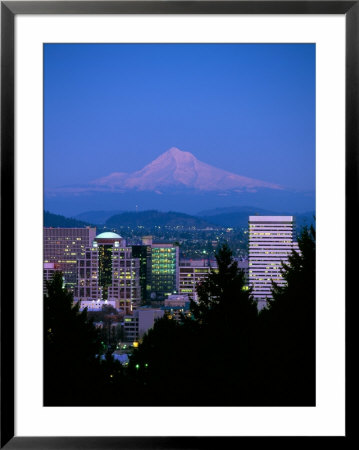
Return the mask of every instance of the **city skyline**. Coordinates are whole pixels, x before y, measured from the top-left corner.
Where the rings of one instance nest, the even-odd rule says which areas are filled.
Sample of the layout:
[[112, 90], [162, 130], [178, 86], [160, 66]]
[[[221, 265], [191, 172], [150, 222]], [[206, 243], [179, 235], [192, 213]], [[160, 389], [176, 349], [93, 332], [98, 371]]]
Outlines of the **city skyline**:
[[[216, 261], [218, 249], [225, 243], [230, 250], [230, 233], [235, 230], [226, 227], [227, 238], [219, 237], [221, 228], [216, 229], [214, 235], [199, 239], [202, 230], [188, 228], [188, 238], [181, 239], [182, 231], [172, 226], [173, 237], [166, 241], [158, 241], [149, 235], [143, 236], [143, 227], [134, 228], [134, 236], [128, 240], [116, 232], [99, 230], [87, 226], [82, 228], [44, 227], [44, 282], [51, 279], [57, 269], [63, 272], [64, 286], [74, 294], [74, 302], [81, 302], [81, 309], [85, 306], [99, 308], [103, 305], [110, 305], [120, 311], [130, 312], [143, 305], [161, 306], [166, 299], [174, 294], [187, 296], [198, 302], [197, 283], [201, 284], [210, 274], [218, 268]], [[237, 257], [232, 248], [231, 252], [238, 267], [243, 270], [246, 284], [253, 289], [251, 293], [260, 310], [266, 306], [267, 299], [272, 299], [272, 282], [284, 287], [285, 282], [282, 276], [282, 264], [287, 264], [289, 257], [293, 251], [301, 254], [296, 239], [295, 220], [293, 216], [271, 216], [257, 215], [248, 217], [248, 225], [245, 230], [241, 228], [242, 236], [248, 235], [248, 240], [236, 241], [241, 248], [242, 257]], [[190, 258], [182, 253], [182, 247], [188, 241], [196, 242], [200, 250], [200, 254]]]
[[[297, 318], [288, 313], [293, 308], [303, 314], [298, 323], [309, 322], [308, 353], [300, 367], [306, 377], [301, 395], [292, 392], [293, 404], [312, 403], [315, 399], [313, 392], [313, 346], [312, 331], [313, 316], [308, 309], [313, 307], [313, 273], [315, 253], [311, 236], [316, 236], [313, 228], [303, 230], [296, 242], [294, 216], [248, 216], [248, 225], [240, 234], [249, 238], [235, 241], [244, 251], [244, 258], [235, 257], [230, 244], [232, 237], [238, 230], [220, 227], [213, 229], [188, 228], [185, 234], [176, 226], [169, 227], [173, 235], [169, 242], [156, 242], [151, 235], [144, 235], [142, 226], [134, 227], [132, 238], [128, 240], [117, 233], [89, 227], [70, 228], [44, 227], [44, 272], [45, 329], [46, 398], [45, 405], [82, 405], [83, 382], [67, 395], [58, 396], [58, 391], [52, 387], [53, 374], [58, 375], [58, 359], [50, 358], [60, 350], [66, 363], [59, 365], [65, 373], [73, 374], [73, 370], [88, 374], [88, 367], [97, 372], [96, 390], [92, 390], [94, 397], [86, 397], [86, 404], [142, 406], [181, 405], [185, 397], [160, 397], [159, 392], [165, 393], [161, 376], [168, 371], [168, 378], [183, 381], [183, 374], [197, 374], [201, 381], [189, 397], [195, 407], [212, 403], [207, 394], [209, 386], [221, 376], [226, 390], [215, 399], [220, 404], [255, 405], [265, 399], [272, 404], [288, 401], [288, 391], [281, 397], [282, 381], [278, 385], [278, 396], [266, 397], [267, 386], [257, 393], [263, 371], [250, 390], [238, 395], [238, 374], [252, 380], [258, 373], [258, 363], [273, 373], [273, 382], [282, 373], [283, 353], [277, 350], [283, 336], [276, 328], [281, 324], [296, 323]], [[189, 242], [195, 243], [200, 249], [200, 258], [181, 258], [181, 248]], [[267, 358], [269, 350], [259, 346], [263, 339], [272, 340], [273, 358], [280, 358], [280, 364]], [[311, 254], [311, 276], [307, 279], [307, 269], [303, 269], [308, 250]], [[301, 296], [303, 305], [298, 308], [298, 285], [309, 298]], [[297, 285], [292, 283], [294, 274], [306, 277]], [[86, 329], [87, 339], [79, 345], [78, 335]], [[223, 354], [223, 363], [216, 366], [214, 354]], [[90, 341], [94, 349], [89, 353], [83, 350]], [[294, 294], [282, 301], [288, 290], [294, 288]], [[68, 358], [69, 348], [74, 348], [75, 359]], [[128, 395], [123, 395], [122, 385], [129, 384]], [[203, 344], [207, 347], [206, 354], [196, 349]], [[277, 316], [278, 306], [286, 315]], [[48, 346], [55, 347], [55, 352], [48, 352]], [[233, 387], [226, 388], [234, 376]], [[289, 357], [284, 359], [288, 365], [293, 361]], [[280, 322], [273, 326], [271, 317]], [[270, 392], [276, 384], [269, 382]], [[101, 389], [101, 382], [110, 389]], [[202, 236], [204, 231], [215, 234]], [[217, 368], [212, 382], [213, 367]], [[234, 347], [228, 352], [228, 342]], [[296, 362], [293, 372], [299, 372]], [[77, 369], [79, 359], [84, 361]], [[303, 339], [299, 339], [301, 352]], [[193, 385], [192, 380], [185, 392]]]

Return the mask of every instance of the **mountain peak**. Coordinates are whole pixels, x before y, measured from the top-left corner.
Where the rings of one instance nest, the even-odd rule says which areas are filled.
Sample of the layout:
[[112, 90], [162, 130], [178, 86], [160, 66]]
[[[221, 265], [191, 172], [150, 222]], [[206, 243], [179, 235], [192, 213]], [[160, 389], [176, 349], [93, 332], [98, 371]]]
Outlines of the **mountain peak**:
[[198, 161], [195, 156], [191, 152], [183, 151], [176, 147], [171, 147], [170, 149], [160, 155], [155, 161], [161, 162], [165, 162], [170, 164], [173, 163], [177, 166], [189, 165], [192, 166]]
[[141, 191], [148, 191], [161, 192], [168, 189], [187, 188], [194, 189], [198, 191], [234, 191], [238, 193], [248, 190], [253, 192], [258, 188], [282, 189], [278, 185], [246, 177], [217, 168], [198, 160], [191, 152], [183, 151], [176, 147], [171, 147], [143, 168], [131, 174], [115, 173], [96, 181], [92, 183], [105, 189], [108, 188], [113, 190], [118, 189], [122, 191], [130, 189], [135, 189]]
[[183, 152], [183, 151], [176, 147], [171, 147], [170, 149], [165, 152], [166, 153], [172, 154], [173, 155], [178, 154], [185, 153], [187, 152]]
[[163, 156], [167, 157], [168, 156], [175, 158], [176, 160], [180, 159], [196, 159], [192, 153], [185, 151], [183, 151], [176, 147], [171, 147], [170, 149], [163, 153], [160, 157]]

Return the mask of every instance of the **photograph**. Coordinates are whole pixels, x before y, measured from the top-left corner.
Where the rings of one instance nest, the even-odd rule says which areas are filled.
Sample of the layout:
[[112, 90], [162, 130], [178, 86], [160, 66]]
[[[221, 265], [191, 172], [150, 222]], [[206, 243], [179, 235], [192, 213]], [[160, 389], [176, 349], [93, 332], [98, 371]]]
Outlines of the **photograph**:
[[230, 407], [316, 406], [316, 43], [43, 43], [43, 406]]

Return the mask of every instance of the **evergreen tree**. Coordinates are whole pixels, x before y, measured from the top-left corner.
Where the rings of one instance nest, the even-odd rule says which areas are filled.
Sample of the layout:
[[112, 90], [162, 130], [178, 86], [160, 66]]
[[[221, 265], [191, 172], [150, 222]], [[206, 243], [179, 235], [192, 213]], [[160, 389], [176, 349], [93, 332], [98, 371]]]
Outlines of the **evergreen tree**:
[[[258, 317], [256, 305], [251, 296], [251, 292], [245, 287], [244, 275], [237, 265], [228, 246], [224, 244], [217, 253], [218, 270], [212, 270], [209, 276], [197, 289], [199, 297], [198, 303], [191, 301], [192, 318], [183, 317], [179, 323], [166, 317], [157, 321], [152, 329], [144, 336], [143, 341], [131, 359], [129, 373], [141, 387], [143, 397], [157, 405], [220, 405], [239, 404], [246, 401], [252, 357], [255, 353], [253, 335]], [[175, 386], [182, 387], [179, 391]]]
[[63, 287], [63, 281], [61, 272], [56, 272], [52, 280], [46, 283], [47, 287], [47, 292], [44, 297], [44, 405], [71, 405], [90, 404], [93, 400], [96, 404], [96, 392], [94, 388], [97, 383], [102, 381], [99, 356], [102, 349], [97, 330], [87, 319], [87, 310], [80, 312], [78, 303], [73, 305], [73, 295]]
[[200, 357], [202, 370], [201, 377], [202, 388], [208, 392], [216, 385], [216, 396], [212, 396], [212, 404], [230, 405], [234, 402], [238, 404], [246, 404], [249, 392], [253, 389], [252, 385], [253, 379], [252, 375], [253, 359], [256, 355], [255, 338], [258, 317], [257, 306], [251, 295], [251, 290], [245, 286], [244, 272], [238, 268], [237, 262], [233, 260], [232, 252], [227, 244], [223, 244], [216, 254], [218, 270], [212, 269], [207, 279], [197, 287], [197, 291], [199, 299], [198, 304], [191, 302], [191, 309], [195, 318], [199, 323], [201, 328], [200, 337]]
[[191, 310], [196, 320], [203, 325], [221, 325], [229, 332], [233, 329], [229, 326], [235, 322], [237, 326], [235, 328], [247, 327], [257, 318], [257, 310], [256, 303], [252, 300], [251, 291], [245, 285], [245, 281], [244, 272], [238, 268], [237, 262], [233, 260], [232, 252], [227, 244], [223, 244], [216, 253], [216, 258], [218, 269], [212, 269], [208, 277], [200, 284], [196, 288], [199, 299], [198, 303], [191, 301]]
[[[134, 380], [137, 385], [135, 391], [140, 394], [142, 402], [157, 405], [165, 405], [181, 401], [181, 396], [177, 390], [172, 391], [175, 386], [182, 386], [187, 384], [187, 377], [183, 377], [183, 370], [186, 366], [189, 357], [185, 339], [186, 339], [185, 333], [182, 333], [181, 325], [175, 320], [165, 316], [156, 320], [154, 326], [144, 336], [139, 348], [135, 350], [130, 360], [128, 371], [128, 375], [130, 379]], [[170, 397], [167, 393], [171, 392]]]
[[304, 228], [298, 239], [299, 252], [292, 251], [287, 264], [283, 264], [283, 276], [286, 282], [285, 286], [278, 286], [275, 282], [272, 289], [273, 299], [268, 300], [268, 307], [260, 313], [262, 350], [260, 363], [265, 377], [261, 387], [263, 397], [267, 402], [284, 405], [315, 405], [315, 259], [315, 230], [312, 225], [310, 228]]
[[298, 240], [300, 251], [291, 255], [287, 264], [283, 265], [284, 286], [273, 285], [273, 299], [268, 301], [268, 308], [258, 314], [256, 304], [244, 283], [244, 275], [233, 260], [231, 252], [227, 245], [222, 246], [217, 253], [218, 270], [212, 270], [207, 279], [197, 287], [199, 298], [198, 302], [191, 301], [192, 319], [184, 318], [180, 323], [166, 318], [159, 320], [144, 338], [142, 343], [131, 359], [128, 374], [131, 385], [141, 398], [142, 404], [161, 405], [216, 406], [246, 406], [313, 405], [315, 400], [315, 231], [312, 227], [304, 230]]

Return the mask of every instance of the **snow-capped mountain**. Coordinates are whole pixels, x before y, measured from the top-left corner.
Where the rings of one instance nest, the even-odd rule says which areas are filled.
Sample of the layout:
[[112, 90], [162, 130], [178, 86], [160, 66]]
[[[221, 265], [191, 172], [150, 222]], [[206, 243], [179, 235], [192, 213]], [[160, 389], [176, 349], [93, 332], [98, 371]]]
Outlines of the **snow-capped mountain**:
[[92, 189], [102, 191], [114, 191], [123, 192], [129, 190], [163, 192], [168, 189], [183, 188], [193, 189], [204, 192], [213, 191], [226, 191], [241, 192], [245, 191], [254, 192], [259, 188], [264, 188], [280, 190], [281, 186], [271, 183], [235, 174], [215, 167], [200, 161], [190, 152], [182, 151], [176, 147], [172, 147], [149, 164], [138, 171], [128, 174], [121, 172], [116, 172], [104, 177], [90, 182]]
[[306, 192], [298, 191], [269, 182], [247, 177], [217, 168], [198, 160], [192, 153], [171, 148], [143, 168], [132, 173], [114, 172], [102, 178], [97, 179], [85, 184], [47, 189], [45, 193], [45, 204], [47, 209], [64, 214], [76, 214], [80, 211], [91, 210], [118, 210], [127, 211], [156, 209], [162, 211], [179, 211], [189, 214], [194, 214], [201, 210], [208, 209], [250, 205], [257, 208], [270, 209], [280, 211], [286, 210], [307, 211], [315, 209], [315, 192]]

